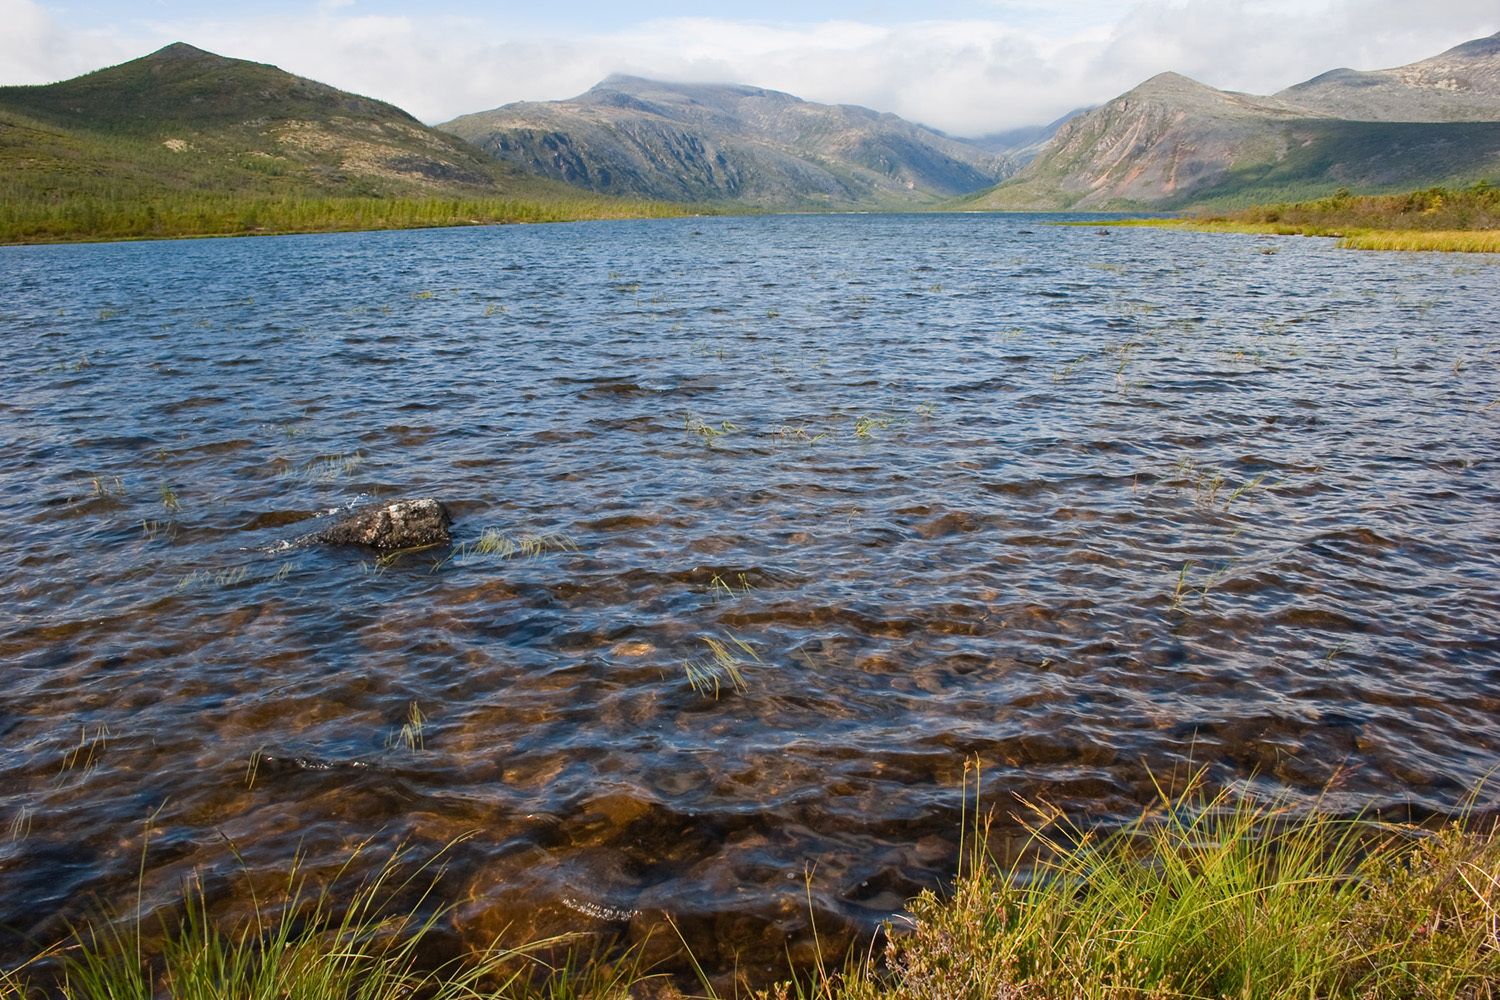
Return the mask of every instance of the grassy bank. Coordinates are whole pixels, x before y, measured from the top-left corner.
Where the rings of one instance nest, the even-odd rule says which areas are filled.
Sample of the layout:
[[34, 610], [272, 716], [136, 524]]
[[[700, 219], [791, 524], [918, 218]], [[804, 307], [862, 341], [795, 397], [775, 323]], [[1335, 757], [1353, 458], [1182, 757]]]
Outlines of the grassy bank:
[[[1200, 998], [1275, 1000], [1489, 998], [1500, 994], [1500, 843], [1493, 828], [1426, 830], [1355, 821], [1193, 790], [1162, 802], [1130, 827], [1107, 834], [1077, 830], [1056, 814], [1033, 806], [1028, 862], [1002, 870], [983, 851], [984, 837], [973, 838], [965, 851], [965, 868], [951, 893], [918, 897], [873, 960], [772, 987], [764, 996], [829, 1000], [1074, 1000]], [[83, 1000], [334, 998], [493, 997], [511, 1000], [618, 1000], [713, 992], [636, 966], [627, 955], [589, 962], [543, 963], [539, 951], [487, 955], [432, 969], [419, 960], [437, 917], [388, 916], [380, 901], [409, 895], [414, 874], [398, 878], [390, 867], [341, 907], [327, 894], [303, 894], [294, 881], [276, 909], [290, 916], [257, 918], [238, 928], [214, 927], [193, 899], [166, 933], [86, 931], [54, 955], [48, 981], [61, 996]], [[0, 998], [19, 1000], [39, 981], [22, 968], [0, 983]], [[559, 941], [542, 943], [554, 955]]]
[[598, 198], [561, 199], [324, 197], [255, 197], [188, 193], [122, 200], [87, 197], [17, 200], [0, 199], [0, 244], [39, 243], [359, 231], [507, 223], [533, 223], [597, 219], [678, 217], [713, 211], [702, 207], [648, 202], [627, 202]]
[[917, 930], [888, 944], [885, 959], [895, 978], [863, 977], [840, 992], [844, 1000], [929, 1000], [982, 997], [1087, 1000], [1110, 998], [1308, 998], [1480, 998], [1500, 991], [1496, 904], [1500, 904], [1500, 846], [1492, 830], [1473, 832], [1454, 825], [1436, 833], [1352, 822], [1219, 796], [1206, 800], [1190, 794], [1122, 831], [1101, 838], [1053, 824], [1037, 831], [1043, 860], [1027, 878], [978, 863], [946, 900], [926, 894], [911, 906]]
[[1341, 247], [1375, 250], [1430, 250], [1464, 252], [1500, 252], [1500, 189], [1482, 181], [1467, 189], [1435, 188], [1398, 195], [1356, 196], [1344, 190], [1331, 197], [1303, 202], [1262, 205], [1221, 215], [1201, 215], [1186, 219], [1154, 220], [1133, 220], [1123, 225], [1141, 225], [1202, 231], [1339, 237]]

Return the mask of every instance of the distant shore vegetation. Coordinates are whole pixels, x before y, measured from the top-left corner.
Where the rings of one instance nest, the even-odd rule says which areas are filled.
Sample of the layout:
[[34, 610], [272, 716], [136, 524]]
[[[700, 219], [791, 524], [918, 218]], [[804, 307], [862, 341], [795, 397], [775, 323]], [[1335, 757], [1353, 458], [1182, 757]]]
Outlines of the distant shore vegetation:
[[1232, 212], [1173, 219], [1130, 220], [1119, 225], [1138, 225], [1199, 231], [1337, 237], [1341, 247], [1369, 250], [1421, 250], [1500, 253], [1500, 188], [1483, 179], [1470, 187], [1455, 189], [1440, 187], [1394, 195], [1355, 195], [1343, 188], [1330, 197], [1301, 202], [1260, 205]]
[[716, 211], [702, 206], [583, 197], [575, 199], [509, 199], [505, 198], [284, 196], [248, 197], [231, 194], [186, 192], [118, 201], [95, 197], [0, 199], [0, 244], [22, 244], [364, 231], [516, 223], [534, 223], [605, 219], [682, 217]]

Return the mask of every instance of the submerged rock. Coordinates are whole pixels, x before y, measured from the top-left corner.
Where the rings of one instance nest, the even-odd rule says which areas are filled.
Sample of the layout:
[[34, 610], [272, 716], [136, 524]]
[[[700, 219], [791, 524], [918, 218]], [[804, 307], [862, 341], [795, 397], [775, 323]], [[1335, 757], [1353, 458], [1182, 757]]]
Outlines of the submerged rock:
[[451, 539], [449, 528], [451, 520], [445, 507], [432, 497], [359, 507], [342, 516], [333, 524], [311, 535], [308, 540], [333, 545], [365, 545], [385, 549], [410, 548], [449, 543]]

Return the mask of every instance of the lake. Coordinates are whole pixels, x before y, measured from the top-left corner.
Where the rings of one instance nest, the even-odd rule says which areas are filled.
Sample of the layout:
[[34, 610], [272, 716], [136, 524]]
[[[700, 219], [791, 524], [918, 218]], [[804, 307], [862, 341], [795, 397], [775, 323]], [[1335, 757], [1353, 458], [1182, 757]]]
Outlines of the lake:
[[[161, 243], [0, 248], [0, 495], [6, 528], [0, 560], [0, 953], [14, 965], [98, 906], [171, 913], [190, 884], [217, 914], [236, 914], [296, 866], [328, 880], [359, 846], [355, 877], [400, 851], [442, 863], [443, 934], [456, 950], [574, 931], [666, 957], [683, 937], [707, 966], [761, 975], [869, 935], [913, 894], [952, 879], [965, 808], [995, 808], [997, 851], [1016, 841], [1017, 796], [1056, 805], [1082, 826], [1120, 824], [1198, 768], [1214, 783], [1329, 809], [1422, 817], [1455, 809], [1500, 761], [1500, 261], [1477, 256], [1341, 252], [1330, 240], [1053, 225], [1036, 215], [723, 217]], [[294, 544], [324, 514], [376, 499], [436, 496], [454, 515], [454, 546], [393, 554]]]

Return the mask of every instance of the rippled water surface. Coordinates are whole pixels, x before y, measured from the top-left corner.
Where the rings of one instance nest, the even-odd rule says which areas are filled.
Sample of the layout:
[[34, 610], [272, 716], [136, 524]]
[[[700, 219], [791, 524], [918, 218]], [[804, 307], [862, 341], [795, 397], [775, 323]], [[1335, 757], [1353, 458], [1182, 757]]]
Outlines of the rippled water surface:
[[[143, 906], [171, 908], [190, 872], [225, 912], [303, 859], [316, 872], [370, 839], [372, 864], [401, 842], [427, 857], [457, 837], [439, 893], [457, 947], [571, 931], [671, 950], [670, 916], [706, 963], [764, 970], [808, 950], [808, 910], [833, 948], [955, 869], [964, 760], [978, 756], [987, 803], [1041, 796], [1086, 823], [1119, 821], [1151, 798], [1152, 777], [1200, 764], [1218, 781], [1246, 780], [1337, 805], [1447, 809], [1500, 762], [1500, 267], [1480, 257], [1339, 252], [1330, 241], [1053, 227], [1034, 217], [876, 216], [710, 219], [0, 250], [0, 505], [0, 951], [14, 962], [100, 900], [133, 908], [144, 855]], [[323, 512], [379, 497], [436, 495], [455, 515], [455, 546], [396, 554], [292, 545]]]

